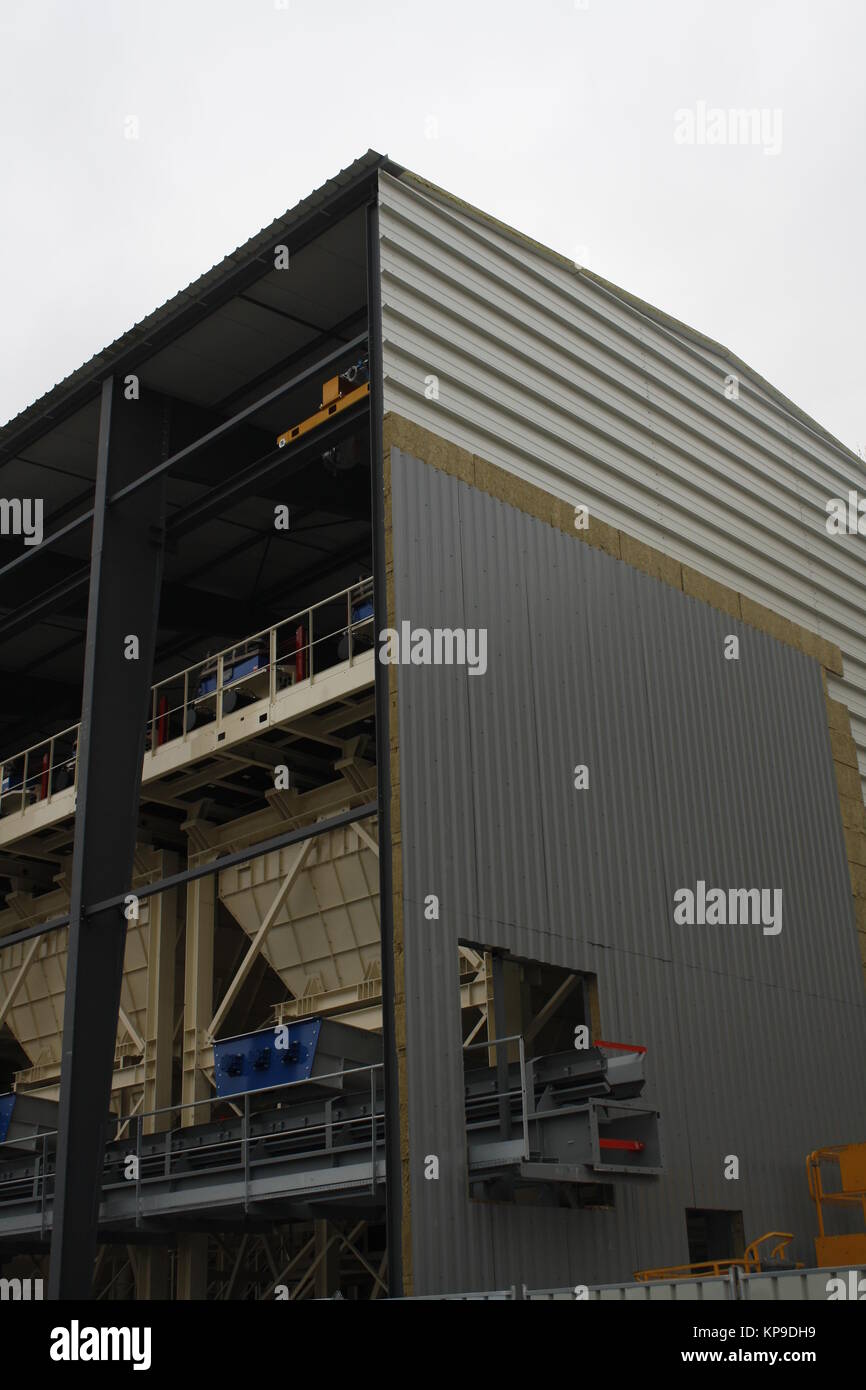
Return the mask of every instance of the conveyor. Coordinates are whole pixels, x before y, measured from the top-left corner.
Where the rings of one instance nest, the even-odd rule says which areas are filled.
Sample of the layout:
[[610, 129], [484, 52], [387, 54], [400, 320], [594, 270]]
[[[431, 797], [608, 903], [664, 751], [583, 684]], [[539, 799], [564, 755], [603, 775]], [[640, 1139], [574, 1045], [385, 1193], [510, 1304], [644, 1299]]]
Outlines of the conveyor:
[[[384, 1204], [385, 1165], [381, 1037], [329, 1019], [318, 1019], [222, 1041], [215, 1049], [217, 1096], [196, 1108], [212, 1110], [208, 1121], [178, 1128], [179, 1109], [128, 1121], [128, 1133], [106, 1145], [100, 1215], [102, 1239], [134, 1228], [193, 1229], [259, 1219], [281, 1222], [308, 1217], [312, 1204], [339, 1203], [341, 1210], [378, 1212]], [[497, 1068], [485, 1065], [468, 1070], [465, 1091], [469, 1185], [476, 1195], [506, 1196], [519, 1186], [603, 1185], [648, 1180], [662, 1172], [657, 1111], [637, 1102], [644, 1085], [644, 1050], [625, 1049], [610, 1055], [610, 1043], [509, 1065], [506, 1104], [497, 1088]], [[39, 1133], [47, 1115], [39, 1113], [29, 1136], [18, 1129], [17, 1142], [0, 1145], [0, 1245], [25, 1245], [44, 1240], [50, 1230], [55, 1152], [53, 1134]]]
[[475, 1195], [512, 1192], [519, 1187], [544, 1183], [596, 1185], [658, 1177], [662, 1169], [657, 1110], [635, 1101], [643, 1091], [645, 1048], [601, 1041], [589, 1049], [555, 1054], [534, 1060], [510, 1061], [507, 1068], [508, 1108], [502, 1106], [496, 1067], [485, 1068], [466, 1085], [469, 1179]]

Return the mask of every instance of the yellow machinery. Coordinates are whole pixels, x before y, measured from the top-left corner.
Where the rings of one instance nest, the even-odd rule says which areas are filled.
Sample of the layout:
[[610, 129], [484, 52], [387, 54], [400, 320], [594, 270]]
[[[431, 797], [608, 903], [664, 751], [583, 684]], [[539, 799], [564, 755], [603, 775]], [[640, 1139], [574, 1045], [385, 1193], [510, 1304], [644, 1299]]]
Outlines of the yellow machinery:
[[281, 448], [313, 430], [333, 416], [343, 411], [369, 395], [369, 382], [362, 380], [360, 384], [356, 384], [366, 369], [366, 362], [362, 360], [359, 364], [350, 368], [344, 373], [329, 379], [324, 383], [322, 391], [322, 401], [317, 412], [283, 433], [277, 438], [277, 445]]
[[[817, 1208], [819, 1234], [815, 1237], [816, 1267], [835, 1268], [866, 1265], [866, 1143], [824, 1147], [809, 1154], [806, 1161], [809, 1193]], [[794, 1265], [784, 1259], [784, 1250], [793, 1238], [793, 1233], [767, 1232], [747, 1247], [743, 1257], [637, 1271], [634, 1275], [635, 1281], [671, 1280], [723, 1275], [734, 1265], [745, 1273], [759, 1273], [778, 1268], [803, 1268], [802, 1261]], [[824, 1206], [860, 1208], [864, 1227], [862, 1231], [833, 1235], [825, 1234]], [[839, 1185], [828, 1191], [824, 1187], [822, 1164], [836, 1164], [839, 1171]], [[765, 1254], [761, 1254], [759, 1247], [772, 1238], [777, 1238], [777, 1244]]]
[[[815, 1238], [816, 1262], [818, 1267], [837, 1267], [866, 1264], [866, 1143], [831, 1146], [816, 1150], [807, 1157], [807, 1178], [810, 1196], [816, 1205], [819, 1233]], [[824, 1224], [824, 1206], [859, 1206], [865, 1230], [839, 1235], [826, 1235]], [[823, 1184], [822, 1164], [835, 1163], [839, 1171], [839, 1187], [832, 1191], [826, 1191]]]
[[[738, 1267], [748, 1274], [765, 1272], [781, 1268], [802, 1268], [802, 1262], [792, 1263], [784, 1259], [785, 1249], [794, 1237], [792, 1233], [773, 1231], [764, 1234], [747, 1247], [742, 1257], [696, 1263], [671, 1267], [641, 1270], [634, 1273], [634, 1279], [639, 1282], [662, 1280], [688, 1279], [724, 1275], [732, 1267]], [[759, 1247], [771, 1239], [777, 1239], [777, 1244], [768, 1252], [761, 1254]]]

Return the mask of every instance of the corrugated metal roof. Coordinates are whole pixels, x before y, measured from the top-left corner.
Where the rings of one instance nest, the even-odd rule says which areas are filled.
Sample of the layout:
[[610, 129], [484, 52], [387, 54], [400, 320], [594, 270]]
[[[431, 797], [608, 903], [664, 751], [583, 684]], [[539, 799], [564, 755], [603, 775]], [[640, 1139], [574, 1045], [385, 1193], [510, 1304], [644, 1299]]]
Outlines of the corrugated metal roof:
[[47, 428], [83, 404], [88, 395], [94, 395], [102, 378], [148, 356], [154, 349], [154, 337], [175, 326], [183, 332], [184, 317], [198, 310], [201, 317], [224, 297], [234, 274], [260, 261], [263, 275], [273, 264], [265, 255], [279, 238], [288, 235], [313, 214], [327, 217], [334, 203], [353, 186], [362, 185], [381, 167], [399, 176], [402, 170], [376, 151], [369, 150], [259, 232], [75, 370], [0, 428], [0, 457], [13, 454], [33, 428]]

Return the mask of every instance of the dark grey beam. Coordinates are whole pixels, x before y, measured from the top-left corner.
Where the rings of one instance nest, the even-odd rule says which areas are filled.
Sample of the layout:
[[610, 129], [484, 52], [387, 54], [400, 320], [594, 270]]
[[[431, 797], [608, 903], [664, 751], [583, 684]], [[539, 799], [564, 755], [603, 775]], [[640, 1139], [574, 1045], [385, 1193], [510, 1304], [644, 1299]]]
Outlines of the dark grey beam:
[[[136, 896], [141, 901], [169, 890], [295, 844], [324, 835], [360, 820], [367, 819], [377, 813], [377, 803], [368, 802], [324, 820], [289, 831], [239, 851], [221, 856], [216, 861], [184, 870], [136, 889]], [[57, 930], [69, 924], [71, 917], [67, 914], [1, 937], [0, 945], [4, 949], [10, 945]], [[109, 900], [88, 905], [88, 915], [96, 916], [111, 909], [119, 908], [127, 891], [126, 886]]]
[[[399, 1298], [404, 1292], [402, 1250], [402, 1163], [400, 1147], [400, 1096], [396, 1036], [391, 803], [390, 762], [390, 700], [387, 668], [376, 662], [375, 681], [380, 910], [386, 1167], [386, 1226], [389, 1296]], [[378, 205], [374, 202], [367, 207], [366, 234], [367, 281], [369, 318], [371, 493], [373, 526], [374, 613], [378, 623], [385, 624], [387, 613], [383, 439], [383, 392], [381, 286]]]
[[370, 556], [371, 548], [371, 539], [367, 536], [325, 557], [318, 565], [307, 566], [302, 573], [293, 575], [261, 592], [257, 598], [257, 602], [268, 607], [273, 607], [284, 594], [289, 593], [297, 594], [307, 591], [320, 580], [348, 565], [366, 560]]
[[47, 892], [55, 888], [54, 876], [57, 870], [53, 864], [19, 858], [12, 853], [0, 854], [0, 874], [12, 881], [15, 888], [26, 891]]
[[[120, 906], [94, 910], [84, 905], [126, 893], [132, 877], [145, 732], [150, 697], [163, 553], [164, 485], [109, 508], [107, 499], [167, 452], [167, 413], [163, 401], [145, 393], [140, 400], [126, 400], [121, 379], [109, 377], [102, 389], [81, 728], [79, 737], [78, 786], [71, 883], [56, 1182], [48, 1296], [57, 1300], [91, 1297], [103, 1150], [109, 1109], [127, 922]], [[139, 642], [137, 659], [128, 659], [128, 642], [133, 636]]]
[[48, 615], [56, 617], [67, 612], [77, 599], [87, 592], [89, 573], [88, 568], [78, 566], [69, 577], [46, 589], [42, 589], [38, 596], [12, 610], [0, 620], [0, 640], [10, 640], [15, 636], [30, 629]]
[[[218, 633], [242, 636], [248, 633], [251, 625], [269, 621], [268, 615], [257, 612], [249, 601], [235, 599], [212, 592], [180, 584], [166, 584], [163, 593], [164, 626], [170, 630], [207, 635]], [[84, 634], [86, 627], [86, 616], [79, 601], [87, 592], [90, 571], [86, 567], [70, 573], [69, 578], [43, 591], [36, 597], [0, 618], [0, 640], [9, 640], [21, 632], [27, 631], [36, 623], [49, 620], [66, 629]]]
[[366, 334], [362, 333], [271, 391], [197, 439], [131, 480], [111, 496], [112, 503], [120, 501], [129, 495], [146, 488], [176, 467], [178, 463], [189, 459], [201, 450], [211, 446], [233, 432], [263, 409], [273, 404], [303, 384], [318, 379], [322, 371], [336, 367], [338, 363], [348, 359], [351, 353], [360, 350], [366, 342]]
[[22, 565], [32, 560], [37, 553], [41, 557], [45, 549], [58, 543], [66, 537], [75, 533], [83, 526], [91, 524], [94, 518], [94, 508], [89, 508], [64, 526], [44, 537], [39, 547], [24, 550], [0, 568], [0, 580], [19, 569]]
[[[89, 567], [71, 557], [47, 553], [38, 572], [26, 569], [18, 582], [19, 590], [14, 608], [0, 604], [0, 640], [8, 640], [47, 619], [62, 627], [84, 630]], [[292, 529], [280, 538], [280, 543], [303, 548], [305, 529], [294, 523], [320, 510], [331, 518], [310, 531], [367, 519], [369, 505], [369, 487], [364, 469], [354, 470], [364, 478], [341, 480], [339, 496], [333, 498], [334, 480], [327, 476], [315, 478], [309, 456], [295, 464], [279, 481], [270, 483], [270, 493], [281, 501], [292, 504]], [[222, 632], [242, 634], [246, 622], [260, 623], [263, 615], [252, 615], [251, 605], [195, 588], [183, 580], [163, 587], [165, 625], [176, 630], [207, 633]], [[196, 515], [199, 525], [229, 506], [242, 485], [235, 477], [216, 494], [211, 486], [182, 516]], [[249, 528], [242, 541], [227, 552], [220, 552], [194, 572], [198, 575], [219, 567], [227, 559], [273, 537], [273, 530], [262, 533]], [[325, 548], [309, 541], [306, 548], [326, 554]], [[174, 518], [168, 523], [168, 536], [180, 528]], [[304, 506], [295, 506], [296, 499], [303, 499]]]
[[[151, 466], [129, 480], [112, 495], [110, 500], [113, 505], [160, 480], [180, 463], [191, 459], [252, 420], [256, 413], [305, 383], [318, 378], [322, 371], [337, 366], [366, 343], [366, 333], [362, 333], [226, 420], [154, 465], [151, 457]], [[243, 488], [274, 471], [283, 463], [283, 453], [290, 454], [293, 461], [312, 458], [310, 446], [305, 444], [270, 453], [254, 466], [243, 471]], [[331, 433], [331, 441], [340, 436], [346, 423], [360, 419], [367, 408], [363, 402], [343, 413], [314, 433], [317, 441]], [[94, 520], [95, 509], [90, 509], [62, 528], [45, 536], [38, 549], [40, 555], [82, 526]], [[33, 558], [35, 551], [30, 548], [0, 567], [0, 582]], [[178, 535], [191, 528], [187, 521], [199, 513], [194, 505], [172, 517]], [[234, 498], [242, 488], [227, 489], [226, 498]]]
[[361, 401], [321, 425], [301, 442], [280, 449], [276, 447], [257, 462], [237, 472], [235, 476], [174, 513], [168, 529], [172, 539], [182, 536], [224, 511], [239, 497], [257, 489], [265, 478], [279, 474], [285, 479], [295, 476], [327, 448], [331, 447], [358, 427], [367, 410], [366, 401]]
[[240, 387], [219, 400], [217, 408], [222, 409], [231, 407], [255, 390], [276, 378], [280, 373], [293, 367], [321, 349], [326, 342], [343, 339], [346, 331], [366, 323], [366, 306], [362, 305], [330, 328], [323, 330], [321, 334], [259, 373]]
[[[74, 700], [75, 714], [71, 722], [77, 720], [79, 704], [79, 684], [45, 678], [32, 671], [20, 672], [0, 670], [0, 719], [11, 724], [16, 723], [21, 715], [40, 716], [57, 710]], [[18, 752], [21, 745], [7, 749], [8, 754]]]
[[492, 954], [492, 976], [494, 1011], [494, 1025], [497, 1044], [495, 1051], [500, 1137], [507, 1140], [510, 1136], [510, 1105], [508, 1091], [508, 1045], [503, 1045], [500, 1040], [508, 1036], [506, 1017], [504, 967], [502, 954], [495, 950]]

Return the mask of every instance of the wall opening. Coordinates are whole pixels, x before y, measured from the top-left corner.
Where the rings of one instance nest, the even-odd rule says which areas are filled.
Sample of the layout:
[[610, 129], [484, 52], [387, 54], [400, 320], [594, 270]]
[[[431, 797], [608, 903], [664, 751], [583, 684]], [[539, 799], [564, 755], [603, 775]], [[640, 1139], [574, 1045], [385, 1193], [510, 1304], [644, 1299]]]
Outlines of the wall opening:
[[710, 1261], [734, 1259], [743, 1256], [745, 1249], [743, 1211], [716, 1209], [686, 1209], [686, 1221], [690, 1263], [702, 1263]]
[[643, 1050], [599, 1041], [598, 981], [594, 975], [512, 955], [482, 943], [461, 942], [459, 946], [459, 983], [461, 1010], [469, 1193], [477, 1200], [578, 1209], [609, 1209], [615, 1205], [615, 1183], [639, 1170], [651, 1177], [660, 1171], [656, 1113], [633, 1103], [643, 1087]]

